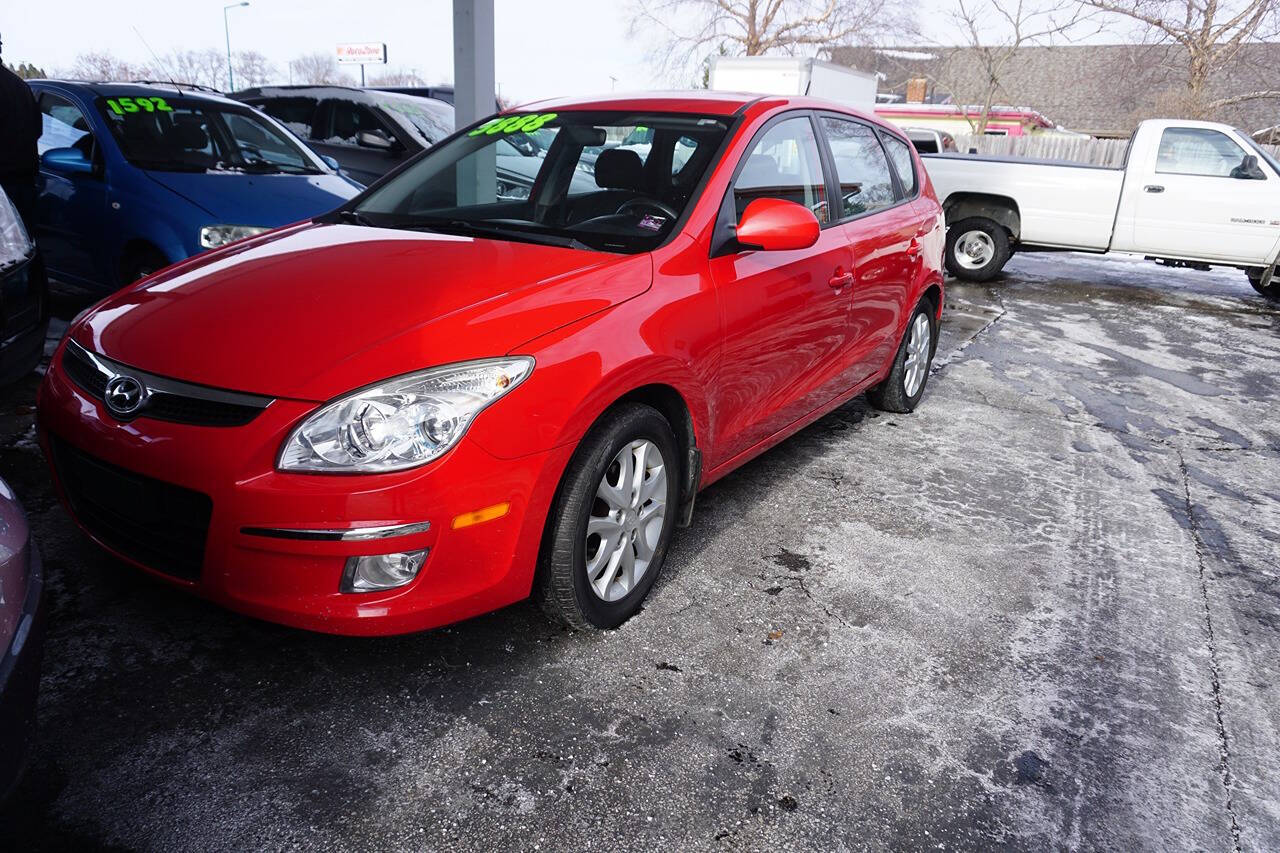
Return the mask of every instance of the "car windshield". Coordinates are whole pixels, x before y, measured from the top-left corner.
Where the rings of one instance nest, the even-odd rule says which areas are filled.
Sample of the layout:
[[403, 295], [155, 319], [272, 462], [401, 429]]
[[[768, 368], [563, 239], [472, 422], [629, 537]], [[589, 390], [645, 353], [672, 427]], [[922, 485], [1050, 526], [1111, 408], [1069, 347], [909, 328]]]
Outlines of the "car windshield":
[[[726, 118], [691, 114], [564, 111], [504, 114], [433, 149], [394, 178], [368, 193], [353, 210], [340, 214], [346, 221], [373, 226], [419, 229], [618, 252], [640, 252], [656, 247], [667, 237], [695, 195], [729, 128]], [[645, 144], [630, 142], [638, 128], [647, 135]]]
[[100, 98], [97, 105], [126, 159], [139, 168], [160, 171], [226, 171], [255, 173], [321, 174], [321, 170], [296, 141], [265, 119], [247, 109], [192, 99], [142, 96], [126, 97]]
[[420, 138], [424, 144], [431, 145], [450, 135], [454, 129], [454, 115], [452, 107], [442, 102], [435, 102], [417, 98], [386, 96], [376, 98], [375, 103], [407, 130]]
[[1280, 175], [1280, 163], [1271, 153], [1248, 134], [1237, 129], [1237, 132], [1240, 136], [1248, 141], [1250, 145], [1261, 158], [1271, 166]]

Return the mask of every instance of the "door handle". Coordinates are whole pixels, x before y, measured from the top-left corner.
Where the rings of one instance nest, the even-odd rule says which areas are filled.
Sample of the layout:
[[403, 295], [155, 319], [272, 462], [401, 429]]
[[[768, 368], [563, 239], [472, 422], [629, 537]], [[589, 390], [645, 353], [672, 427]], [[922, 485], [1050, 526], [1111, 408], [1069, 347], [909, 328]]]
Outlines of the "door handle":
[[1160, 185], [1146, 185], [1144, 188], [1145, 191], [1149, 193], [1162, 193], [1165, 188]]
[[854, 277], [853, 272], [843, 272], [841, 268], [837, 268], [836, 272], [829, 280], [829, 285], [834, 289], [839, 289], [852, 284]]
[[920, 252], [920, 245], [916, 239], [912, 239], [906, 251], [907, 256], [913, 258], [917, 257]]

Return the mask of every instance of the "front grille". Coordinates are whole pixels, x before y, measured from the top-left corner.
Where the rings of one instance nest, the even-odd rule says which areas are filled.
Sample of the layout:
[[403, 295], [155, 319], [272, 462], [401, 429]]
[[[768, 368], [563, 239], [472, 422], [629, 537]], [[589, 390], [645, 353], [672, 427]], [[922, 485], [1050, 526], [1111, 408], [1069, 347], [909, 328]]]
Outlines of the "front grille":
[[270, 397], [227, 391], [175, 380], [138, 370], [89, 352], [74, 341], [68, 341], [61, 360], [63, 369], [76, 385], [98, 401], [104, 401], [108, 383], [114, 376], [125, 375], [138, 379], [148, 390], [147, 400], [140, 410], [119, 420], [141, 417], [199, 426], [226, 427], [246, 425], [274, 400]]
[[104, 544], [150, 568], [185, 580], [197, 581], [200, 577], [212, 505], [211, 499], [205, 494], [148, 477], [97, 459], [50, 434], [52, 460], [72, 509], [80, 523]]

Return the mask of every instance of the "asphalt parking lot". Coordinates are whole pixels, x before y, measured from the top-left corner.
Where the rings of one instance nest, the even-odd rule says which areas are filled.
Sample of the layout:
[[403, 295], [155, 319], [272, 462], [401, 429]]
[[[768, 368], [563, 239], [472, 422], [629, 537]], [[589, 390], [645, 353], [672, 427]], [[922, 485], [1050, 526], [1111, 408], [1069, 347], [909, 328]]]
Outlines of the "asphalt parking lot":
[[1050, 255], [1018, 258], [992, 287], [951, 287], [936, 371], [914, 416], [878, 415], [857, 399], [702, 494], [692, 529], [680, 532], [646, 610], [614, 633], [577, 635], [550, 628], [528, 603], [434, 633], [376, 641], [317, 636], [248, 620], [157, 585], [95, 551], [55, 501], [31, 431], [34, 378], [0, 399], [0, 469], [24, 501], [46, 558], [52, 617], [42, 689], [40, 757], [0, 823], [0, 835], [22, 849], [103, 846], [144, 849], [693, 849], [1032, 848], [1280, 850], [1280, 309], [1255, 295], [1240, 272], [1169, 270], [1141, 262]]

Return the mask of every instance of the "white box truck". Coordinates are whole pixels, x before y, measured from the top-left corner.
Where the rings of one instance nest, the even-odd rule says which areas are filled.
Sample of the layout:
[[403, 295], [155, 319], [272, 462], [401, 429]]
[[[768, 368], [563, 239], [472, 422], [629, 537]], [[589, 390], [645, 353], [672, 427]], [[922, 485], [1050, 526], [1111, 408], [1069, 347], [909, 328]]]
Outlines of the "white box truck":
[[709, 86], [712, 90], [783, 95], [804, 95], [825, 99], [870, 113], [874, 109], [878, 82], [877, 75], [814, 59], [780, 56], [755, 56], [751, 57], [712, 57]]

